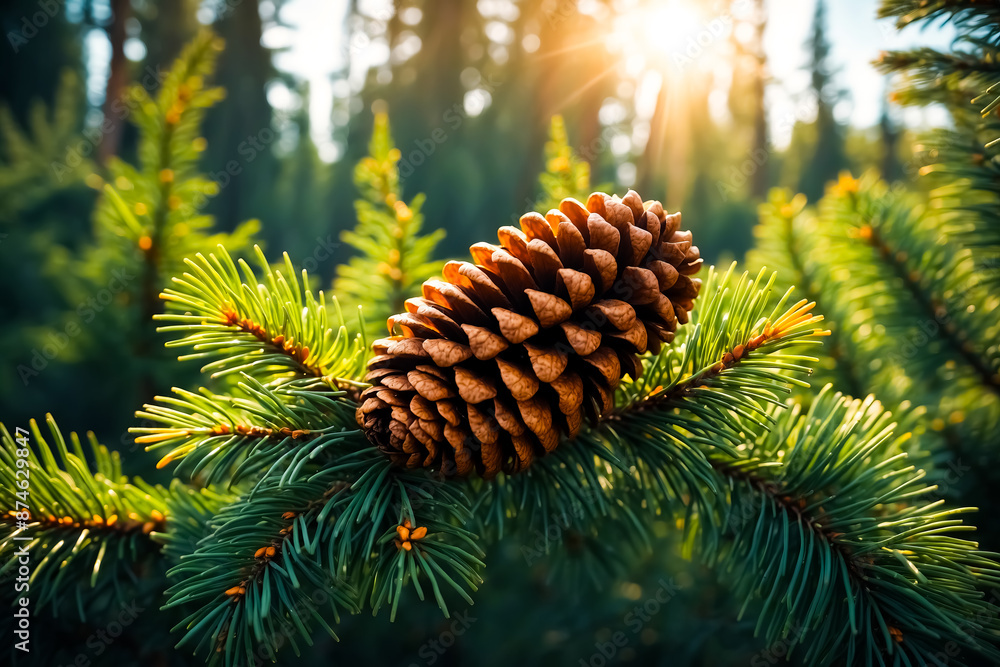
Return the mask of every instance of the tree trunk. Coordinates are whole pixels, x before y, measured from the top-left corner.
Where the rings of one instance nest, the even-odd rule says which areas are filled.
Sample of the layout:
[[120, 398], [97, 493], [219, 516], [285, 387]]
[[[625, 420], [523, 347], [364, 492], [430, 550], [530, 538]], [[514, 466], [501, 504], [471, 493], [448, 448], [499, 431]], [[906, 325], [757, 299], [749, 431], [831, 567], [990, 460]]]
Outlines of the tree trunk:
[[103, 110], [105, 119], [110, 119], [110, 129], [103, 136], [98, 148], [97, 159], [102, 164], [118, 152], [124, 125], [123, 119], [113, 117], [111, 112], [113, 104], [122, 97], [129, 81], [128, 62], [125, 56], [124, 45], [126, 38], [126, 23], [131, 11], [130, 0], [111, 0], [112, 17], [111, 22], [106, 29], [111, 46], [110, 72], [107, 83]]

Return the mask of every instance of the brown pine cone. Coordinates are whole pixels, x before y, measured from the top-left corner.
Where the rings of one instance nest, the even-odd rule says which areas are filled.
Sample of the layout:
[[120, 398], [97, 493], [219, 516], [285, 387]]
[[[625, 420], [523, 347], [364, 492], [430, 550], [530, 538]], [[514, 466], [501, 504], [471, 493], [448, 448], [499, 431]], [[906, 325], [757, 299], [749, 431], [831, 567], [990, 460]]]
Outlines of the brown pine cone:
[[536, 457], [556, 449], [562, 436], [573, 438], [586, 417], [594, 421], [613, 408], [613, 393], [626, 373], [635, 379], [643, 371], [638, 355], [672, 341], [678, 321], [685, 324], [702, 281], [693, 277], [702, 261], [688, 231], [680, 232], [681, 214], [666, 215], [659, 201], [643, 201], [631, 190], [624, 198], [594, 192], [585, 206], [571, 197], [546, 214], [528, 213], [520, 219], [521, 230], [508, 226], [498, 230], [500, 247], [480, 242], [470, 248], [475, 263], [448, 262], [442, 280], [432, 279], [423, 284], [423, 297], [406, 301], [407, 312], [388, 319], [388, 327], [403, 334], [376, 341], [366, 380], [373, 385], [364, 391], [356, 419], [371, 441], [400, 465], [437, 469], [446, 475], [467, 475], [476, 471], [485, 478], [526, 469]]

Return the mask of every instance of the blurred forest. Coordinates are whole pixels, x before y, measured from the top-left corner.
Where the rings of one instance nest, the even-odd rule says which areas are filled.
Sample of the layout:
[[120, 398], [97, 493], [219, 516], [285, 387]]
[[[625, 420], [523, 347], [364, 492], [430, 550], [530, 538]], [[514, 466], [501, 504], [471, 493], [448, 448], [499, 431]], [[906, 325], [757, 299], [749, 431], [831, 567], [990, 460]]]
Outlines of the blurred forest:
[[[840, 121], [833, 108], [845, 97], [831, 52], [826, 2], [817, 0], [809, 33], [796, 36], [811, 86], [786, 146], [774, 147], [766, 92], [774, 81], [763, 44], [765, 32], [779, 21], [764, 0], [683, 2], [704, 31], [717, 16], [729, 19], [709, 58], [660, 56], [640, 13], [665, 3], [610, 0], [404, 0], [381, 4], [348, 0], [342, 24], [330, 26], [330, 47], [343, 50], [343, 68], [332, 77], [330, 156], [311, 141], [310, 87], [293, 73], [279, 70], [263, 34], [283, 25], [283, 13], [295, 0], [7, 0], [0, 8], [5, 43], [0, 78], [0, 339], [3, 351], [0, 399], [4, 421], [16, 425], [53, 411], [64, 430], [95, 431], [101, 441], [123, 452], [124, 469], [158, 482], [153, 463], [128, 434], [136, 407], [174, 386], [191, 386], [198, 364], [177, 364], [151, 319], [162, 307], [157, 297], [186, 256], [222, 243], [237, 256], [258, 242], [274, 260], [284, 251], [322, 287], [343, 297], [345, 311], [365, 302], [365, 289], [386, 290], [395, 305], [427, 276], [407, 274], [387, 247], [384, 262], [364, 263], [378, 245], [377, 227], [381, 218], [412, 222], [417, 264], [458, 256], [528, 210], [546, 210], [552, 198], [606, 186], [622, 195], [630, 187], [682, 213], [707, 263], [725, 265], [752, 249], [759, 208], [776, 185], [804, 194], [813, 204], [842, 171], [875, 171], [891, 182], [912, 176], [913, 135], [886, 106], [877, 125], [857, 128]], [[584, 649], [594, 642], [593, 628], [619, 628], [640, 587], [621, 583], [613, 600], [588, 590], [586, 619], [536, 572], [515, 589], [494, 578], [485, 585], [492, 603], [476, 610], [478, 637], [520, 615], [505, 642], [536, 642], [534, 618], [552, 628], [536, 651], [541, 661], [574, 640]], [[639, 660], [666, 652], [706, 665], [753, 658], [752, 621], [732, 626], [726, 594], [701, 570], [647, 561], [634, 579], [654, 589], [666, 574], [680, 583], [684, 600], [670, 636], [642, 626], [641, 641], [623, 654]], [[426, 644], [440, 618], [400, 613], [415, 625], [395, 629], [401, 640], [383, 649], [384, 664], [434, 664], [441, 655]], [[533, 566], [539, 555], [510, 544], [508, 563]], [[190, 70], [172, 81], [165, 75], [188, 44]], [[467, 643], [438, 664], [456, 664], [479, 649]], [[710, 112], [712, 94], [724, 87], [725, 114]], [[396, 306], [367, 316], [375, 334]], [[342, 637], [358, 630], [361, 618], [344, 620]], [[107, 57], [95, 64], [94, 41], [107, 45]], [[727, 642], [714, 642], [722, 626], [736, 629]], [[145, 234], [148, 225], [170, 233], [161, 238]], [[525, 595], [550, 602], [536, 608]]]

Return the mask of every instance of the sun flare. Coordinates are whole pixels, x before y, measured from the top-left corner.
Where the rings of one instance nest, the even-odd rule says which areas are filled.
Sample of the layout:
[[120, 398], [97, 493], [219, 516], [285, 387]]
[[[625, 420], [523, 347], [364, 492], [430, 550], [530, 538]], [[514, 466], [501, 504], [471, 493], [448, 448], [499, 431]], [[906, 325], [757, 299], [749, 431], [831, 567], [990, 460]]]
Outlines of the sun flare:
[[708, 15], [703, 8], [688, 0], [655, 0], [634, 5], [616, 17], [612, 40], [620, 46], [624, 56], [636, 60], [641, 58], [643, 67], [666, 71], [682, 69], [696, 61], [707, 61], [727, 35], [730, 27], [726, 16]]
[[646, 39], [655, 48], [661, 48], [672, 49], [696, 36], [698, 32], [704, 28], [704, 22], [698, 11], [690, 6], [678, 1], [674, 1], [663, 5], [652, 7], [643, 13], [642, 20], [642, 29]]

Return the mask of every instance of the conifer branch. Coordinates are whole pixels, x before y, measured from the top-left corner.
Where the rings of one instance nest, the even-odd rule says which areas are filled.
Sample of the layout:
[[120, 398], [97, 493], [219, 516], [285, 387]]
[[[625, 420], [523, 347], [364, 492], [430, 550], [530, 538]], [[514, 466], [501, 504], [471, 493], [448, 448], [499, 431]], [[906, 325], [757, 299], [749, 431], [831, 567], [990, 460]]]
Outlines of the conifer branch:
[[243, 374], [243, 381], [237, 385], [239, 392], [232, 395], [214, 395], [204, 389], [200, 394], [174, 388], [175, 397], [157, 397], [157, 404], [147, 404], [136, 416], [165, 425], [131, 428], [129, 432], [138, 434], [136, 443], [147, 445], [148, 450], [169, 449], [157, 465], [161, 468], [176, 460], [184, 460], [176, 474], [196, 475], [205, 472], [209, 485], [227, 480], [235, 484], [248, 476], [284, 473], [317, 458], [329, 448], [357, 439], [353, 417], [354, 404], [344, 398], [346, 392], [324, 391], [284, 391], [286, 385], [265, 386], [251, 376]]
[[[394, 620], [405, 586], [412, 585], [421, 601], [426, 599], [422, 581], [430, 586], [430, 593], [446, 617], [451, 614], [443, 592], [449, 588], [470, 604], [474, 604], [471, 595], [482, 581], [483, 552], [476, 535], [463, 526], [472, 518], [466, 507], [471, 504], [461, 493], [432, 495], [419, 487], [411, 487], [412, 483], [398, 479], [394, 486], [399, 495], [391, 503], [400, 507], [398, 523], [380, 536], [375, 547], [378, 555], [373, 567], [370, 601], [373, 615], [384, 605], [390, 606], [390, 619]], [[452, 505], [451, 502], [465, 500], [465, 505]]]
[[253, 652], [271, 657], [280, 645], [281, 628], [295, 628], [308, 644], [314, 622], [336, 637], [320, 610], [329, 599], [337, 610], [358, 611], [363, 603], [362, 591], [368, 587], [373, 613], [388, 604], [394, 616], [404, 589], [412, 584], [421, 600], [425, 595], [421, 582], [425, 582], [444, 613], [449, 614], [444, 592], [451, 588], [471, 603], [467, 590], [474, 590], [480, 581], [481, 554], [474, 535], [462, 526], [469, 521], [469, 501], [455, 485], [439, 485], [413, 472], [391, 471], [384, 457], [368, 447], [343, 456], [333, 466], [306, 472], [287, 483], [266, 477], [251, 493], [223, 510], [210, 523], [211, 533], [200, 541], [195, 551], [169, 572], [179, 582], [169, 590], [168, 607], [194, 608], [178, 628], [186, 630], [179, 646], [190, 645], [198, 652], [212, 651], [228, 665]]
[[[810, 314], [815, 304], [803, 301], [787, 306], [791, 290], [785, 293], [767, 315], [768, 295], [777, 277], [762, 270], [752, 281], [746, 273], [735, 283], [731, 278], [734, 266], [721, 278], [713, 270], [700, 305], [688, 327], [689, 335], [682, 348], [678, 346], [668, 348], [652, 361], [640, 379], [625, 386], [614, 418], [625, 412], [675, 408], [677, 402], [689, 397], [696, 400], [716, 388], [727, 388], [727, 399], [745, 399], [745, 407], [756, 406], [755, 400], [762, 398], [776, 402], [776, 394], [757, 392], [765, 387], [787, 392], [786, 384], [809, 385], [791, 375], [780, 374], [782, 370], [808, 375], [810, 368], [801, 364], [815, 359], [780, 352], [790, 347], [822, 344], [816, 338], [830, 333], [814, 327], [823, 317]], [[730, 382], [734, 374], [747, 383]], [[738, 303], [735, 311], [729, 308]]]
[[[1000, 358], [985, 352], [992, 318], [970, 317], [964, 303], [956, 303], [955, 299], [966, 299], [977, 289], [969, 261], [955, 248], [950, 248], [930, 238], [919, 220], [911, 214], [909, 205], [869, 178], [859, 182], [846, 177], [824, 202], [824, 227], [832, 243], [838, 246], [857, 244], [871, 249], [866, 255], [854, 254], [852, 264], [859, 269], [851, 274], [851, 281], [859, 286], [872, 278], [861, 275], [861, 270], [870, 271], [888, 293], [884, 307], [893, 307], [894, 313], [881, 318], [885, 323], [898, 327], [914, 327], [921, 321], [937, 323], [934, 337], [941, 341], [950, 354], [964, 362], [985, 389], [1000, 396]], [[928, 257], [937, 257], [941, 271], [927, 271]], [[897, 284], [904, 288], [907, 297], [897, 301], [892, 295]]]
[[[38, 450], [45, 503], [25, 514], [50, 558], [41, 570], [46, 600], [60, 598], [72, 582], [82, 617], [85, 597], [79, 582], [91, 576], [91, 589], [114, 586], [127, 566], [128, 549], [172, 563], [166, 609], [182, 613], [179, 645], [227, 666], [276, 658], [282, 643], [311, 644], [314, 628], [331, 634], [340, 612], [358, 613], [366, 604], [394, 619], [410, 588], [448, 614], [454, 597], [470, 602], [482, 579], [484, 546], [505, 537], [523, 539], [541, 529], [558, 570], [580, 568], [598, 580], [628, 571], [628, 556], [650, 548], [656, 522], [671, 519], [701, 556], [731, 580], [748, 610], [756, 612], [758, 634], [768, 642], [786, 640], [807, 664], [928, 664], [944, 643], [965, 651], [952, 661], [999, 660], [1000, 609], [985, 600], [984, 589], [1000, 585], [997, 556], [958, 536], [966, 509], [947, 509], [909, 457], [908, 433], [894, 434], [893, 417], [875, 399], [849, 400], [828, 389], [809, 397], [808, 408], [787, 399], [817, 360], [804, 353], [831, 333], [819, 328], [818, 304], [835, 318], [841, 335], [831, 348], [875, 359], [879, 348], [848, 332], [867, 324], [872, 331], [911, 332], [919, 320], [945, 313], [954, 330], [936, 336], [917, 362], [926, 371], [955, 356], [978, 380], [974, 393], [998, 370], [991, 348], [996, 318], [969, 318], [958, 285], [969, 279], [971, 261], [941, 243], [882, 191], [845, 177], [824, 203], [822, 226], [855, 273], [840, 296], [821, 284], [833, 273], [796, 227], [803, 205], [783, 201], [764, 230], [784, 261], [777, 264], [807, 290], [796, 302], [777, 276], [712, 272], [699, 297], [699, 254], [676, 219], [630, 193], [620, 201], [597, 194], [591, 208], [569, 201], [566, 212], [526, 216], [520, 235], [507, 229], [510, 258], [482, 243], [477, 250], [484, 266], [446, 265], [458, 279], [426, 303], [404, 302], [440, 265], [430, 260], [440, 235], [420, 235], [420, 197], [402, 202], [396, 151], [385, 117], [378, 117], [370, 155], [355, 172], [366, 199], [358, 205], [359, 228], [343, 238], [363, 253], [338, 274], [337, 288], [353, 302], [369, 301], [375, 275], [387, 292], [385, 302], [375, 306], [424, 318], [391, 320], [409, 334], [375, 346], [389, 356], [406, 357], [369, 407], [399, 432], [399, 453], [415, 454], [417, 438], [455, 451], [479, 450], [499, 425], [513, 435], [520, 425], [539, 438], [520, 440], [520, 467], [494, 465], [495, 479], [449, 480], [438, 474], [400, 468], [357, 428], [357, 396], [369, 351], [362, 322], [350, 334], [336, 303], [310, 291], [305, 271], [300, 280], [287, 255], [281, 269], [271, 267], [258, 248], [257, 267], [234, 261], [222, 245], [216, 254], [197, 254], [162, 295], [170, 311], [157, 317], [206, 372], [227, 380], [221, 393], [176, 389], [136, 414], [155, 423], [131, 430], [152, 450], [165, 451], [160, 464], [211, 486], [199, 492], [178, 483], [169, 491], [122, 478], [116, 461], [92, 441], [95, 471], [75, 438], [72, 455], [59, 435], [57, 464], [47, 445]], [[155, 114], [175, 131], [147, 133], [180, 149], [191, 142], [192, 154], [176, 155], [135, 181], [145, 193], [109, 189], [104, 200], [123, 236], [161, 266], [154, 254], [167, 244], [179, 191], [176, 159], [193, 157], [193, 142], [182, 141], [189, 93], [202, 88], [183, 65], [167, 83]], [[634, 301], [600, 304], [616, 314], [603, 354], [576, 340], [595, 389], [539, 388], [565, 373], [568, 353], [527, 344], [517, 397], [510, 385], [501, 402], [481, 398], [505, 381], [494, 347], [524, 344], [521, 333], [569, 321], [556, 318], [560, 304], [568, 315], [621, 277], [631, 275]], [[584, 195], [588, 166], [573, 155], [559, 118], [547, 148], [546, 194]], [[643, 254], [668, 227], [671, 263], [640, 263]], [[557, 414], [545, 402], [596, 400], [591, 423], [582, 423], [581, 402]], [[16, 515], [0, 513], [0, 547], [21, 534]], [[1, 472], [10, 489], [18, 479], [5, 430]], [[849, 318], [845, 299], [872, 299], [862, 322]], [[653, 334], [673, 344], [633, 365]], [[569, 300], [532, 288], [548, 273]], [[980, 82], [980, 72], [953, 82], [953, 96]], [[956, 2], [923, 3], [920, 18]], [[562, 550], [548, 536], [554, 522], [564, 536]], [[653, 302], [661, 323], [644, 321]], [[522, 413], [503, 416], [503, 399]], [[502, 333], [469, 324], [463, 314]]]
[[67, 148], [79, 139], [79, 109], [84, 100], [84, 86], [75, 72], [66, 69], [59, 77], [50, 109], [39, 101], [34, 104], [27, 125], [21, 128], [8, 104], [0, 104], [0, 224], [14, 222], [19, 215], [61, 191], [83, 186], [98, 187], [101, 180], [96, 174], [93, 161], [77, 154], [75, 160], [67, 159]]
[[705, 541], [714, 560], [736, 565], [732, 577], [748, 602], [759, 600], [763, 606], [757, 628], [770, 643], [780, 639], [803, 644], [803, 661], [808, 664], [892, 662], [896, 664], [924, 664], [948, 641], [994, 660], [1000, 655], [995, 647], [998, 609], [985, 599], [983, 588], [996, 585], [1000, 572], [993, 556], [954, 534], [972, 529], [955, 517], [970, 510], [942, 508], [943, 501], [923, 500], [934, 488], [923, 483], [924, 472], [912, 467], [901, 447], [908, 435], [893, 437], [891, 419], [873, 399], [849, 401], [826, 389], [805, 415], [797, 408], [779, 415], [775, 429], [748, 448], [747, 455], [734, 462], [713, 457], [713, 469], [729, 481], [729, 509], [709, 523], [723, 526], [733, 542], [717, 550], [714, 541]]
[[209, 664], [220, 662], [228, 666], [254, 662], [258, 657], [274, 660], [279, 647], [287, 641], [298, 654], [298, 637], [312, 646], [311, 630], [315, 625], [337, 638], [327, 618], [339, 619], [340, 610], [357, 611], [357, 594], [351, 584], [338, 575], [338, 566], [325, 566], [312, 538], [323, 499], [343, 491], [343, 487], [318, 480], [310, 482], [300, 480], [286, 487], [267, 486], [223, 509], [211, 522], [212, 533], [200, 542], [195, 552], [170, 570], [169, 575], [177, 582], [166, 592], [170, 597], [164, 608], [180, 607], [191, 612], [174, 630], [186, 630], [177, 647], [190, 647], [197, 653], [207, 653]]
[[181, 272], [183, 258], [222, 242], [234, 252], [242, 251], [260, 225], [255, 221], [244, 223], [231, 233], [208, 234], [214, 219], [200, 213], [210, 197], [217, 193], [218, 185], [197, 172], [198, 161], [206, 140], [197, 137], [206, 111], [224, 97], [222, 89], [206, 87], [206, 80], [213, 72], [223, 42], [209, 30], [204, 30], [185, 48], [167, 74], [154, 98], [141, 84], [132, 86], [124, 100], [133, 111], [131, 118], [140, 130], [138, 164], [134, 166], [116, 158], [109, 161], [108, 181], [95, 215], [95, 244], [82, 260], [91, 273], [100, 264], [100, 275], [107, 273], [109, 257], [139, 274], [135, 285], [129, 287], [139, 304], [135, 352], [140, 359], [152, 354], [152, 337], [147, 324], [160, 310], [158, 295], [167, 277]]
[[951, 348], [955, 350], [975, 372], [980, 378], [982, 384], [995, 393], [1000, 393], [1000, 372], [994, 372], [976, 352], [974, 344], [965, 331], [954, 324], [953, 313], [934, 295], [924, 290], [916, 270], [909, 270], [906, 261], [909, 257], [905, 251], [894, 252], [888, 241], [874, 228], [868, 224], [863, 224], [858, 230], [858, 238], [875, 249], [882, 259], [909, 292], [926, 317], [945, 322], [942, 328], [942, 335], [948, 342]]
[[240, 259], [239, 269], [223, 246], [217, 252], [187, 260], [188, 271], [173, 281], [176, 287], [165, 290], [161, 297], [176, 307], [174, 312], [158, 315], [153, 319], [174, 323], [160, 327], [160, 331], [180, 334], [179, 338], [167, 343], [168, 347], [192, 347], [195, 351], [179, 359], [212, 360], [201, 369], [217, 377], [235, 373], [246, 373], [262, 379], [320, 377], [333, 388], [359, 386], [368, 352], [363, 333], [351, 335], [337, 307], [336, 324], [331, 320], [322, 290], [316, 295], [306, 288], [309, 276], [303, 269], [301, 285], [286, 254], [284, 271], [272, 269], [258, 247], [254, 249], [263, 274], [263, 284], [248, 264]]
[[[53, 447], [33, 420], [29, 432], [17, 431], [15, 436], [0, 424], [0, 472], [2, 512], [0, 519], [0, 549], [14, 551], [20, 549], [40, 556], [33, 564], [31, 583], [32, 603], [40, 608], [50, 604], [55, 614], [63, 602], [72, 601], [81, 620], [85, 620], [90, 603], [111, 592], [117, 600], [127, 600], [127, 590], [139, 588], [143, 578], [155, 579], [157, 543], [152, 538], [164, 531], [173, 503], [180, 499], [181, 487], [171, 491], [122, 476], [119, 454], [99, 445], [91, 433], [86, 447], [74, 432], [67, 443], [51, 416], [46, 419]], [[0, 572], [7, 572], [18, 564], [18, 558], [11, 558]]]
[[883, 72], [903, 74], [902, 82], [892, 96], [902, 104], [921, 105], [943, 101], [952, 117], [954, 129], [939, 129], [922, 135], [920, 158], [926, 163], [919, 172], [935, 185], [931, 193], [932, 210], [952, 237], [971, 249], [976, 260], [979, 280], [995, 289], [1000, 280], [1000, 239], [995, 213], [1000, 196], [997, 175], [997, 156], [1000, 149], [1000, 118], [996, 113], [1000, 100], [1000, 69], [997, 65], [997, 27], [1000, 23], [1000, 13], [993, 4], [958, 0], [944, 0], [928, 3], [911, 0], [883, 0], [879, 15], [897, 17], [897, 26], [941, 21], [951, 23], [958, 36], [950, 52], [921, 48], [884, 54], [876, 64]]
[[[721, 276], [713, 270], [689, 324], [679, 334], [679, 342], [644, 360], [645, 372], [635, 381], [623, 384], [616, 397], [617, 408], [604, 419], [518, 476], [505, 477], [481, 490], [482, 532], [502, 538], [507, 523], [519, 534], [546, 533], [552, 521], [585, 539], [594, 538], [584, 553], [598, 558], [603, 541], [596, 538], [606, 531], [621, 535], [617, 543], [638, 555], [652, 542], [641, 507], [647, 512], [684, 513], [685, 502], [714, 509], [720, 489], [716, 484], [707, 452], [716, 451], [736, 457], [735, 446], [743, 442], [747, 425], [766, 430], [771, 419], [767, 406], [783, 404], [777, 397], [810, 371], [803, 363], [812, 359], [792, 352], [798, 347], [819, 344], [817, 337], [826, 334], [814, 326], [822, 319], [810, 313], [812, 306], [803, 302], [788, 306], [788, 293], [773, 305], [767, 299], [776, 276], [762, 272], [752, 281], [747, 274], [735, 280], [730, 272]], [[617, 568], [597, 566], [590, 570], [612, 574]], [[546, 539], [542, 550], [550, 550]]]
[[[975, 544], [942, 534], [969, 529], [953, 517], [964, 510], [943, 510], [940, 503], [919, 500], [934, 490], [920, 482], [925, 474], [908, 463], [902, 447], [909, 435], [893, 437], [891, 418], [871, 399], [851, 402], [828, 390], [816, 399], [808, 415], [767, 400], [763, 392], [755, 410], [726, 397], [725, 413], [703, 410], [707, 394], [692, 395], [691, 388], [709, 388], [767, 350], [772, 354], [759, 361], [776, 369], [768, 376], [777, 386], [782, 379], [781, 351], [800, 334], [816, 335], [815, 322], [804, 303], [786, 307], [787, 294], [766, 319], [761, 305], [739, 314], [724, 306], [727, 280], [712, 276], [685, 342], [681, 359], [717, 359], [713, 363], [687, 364], [688, 374], [659, 372], [673, 381], [646, 391], [623, 389], [622, 407], [595, 431], [628, 473], [613, 465], [596, 467], [596, 486], [574, 466], [553, 466], [563, 498], [579, 497], [583, 488], [597, 489], [606, 509], [617, 498], [645, 497], [647, 509], [685, 516], [685, 529], [699, 535], [704, 553], [724, 571], [732, 571], [734, 582], [749, 603], [763, 604], [757, 627], [767, 641], [803, 642], [806, 664], [877, 662], [881, 656], [900, 656], [901, 664], [926, 662], [948, 640], [974, 652], [994, 658], [997, 610], [983, 598], [982, 589], [999, 581], [994, 555], [979, 551]], [[735, 304], [745, 303], [766, 292], [770, 283], [743, 278], [733, 287]], [[525, 490], [539, 488], [544, 480], [504, 479], [502, 485]], [[494, 503], [482, 508], [502, 522]], [[711, 318], [716, 307], [734, 319]], [[713, 327], [720, 325], [737, 336], [734, 340]], [[536, 496], [526, 496], [524, 506], [537, 505]], [[728, 437], [739, 447], [719, 446]], [[571, 519], [564, 525], [576, 529], [579, 522]], [[646, 375], [656, 379], [655, 364]], [[569, 499], [561, 507], [572, 513]]]

